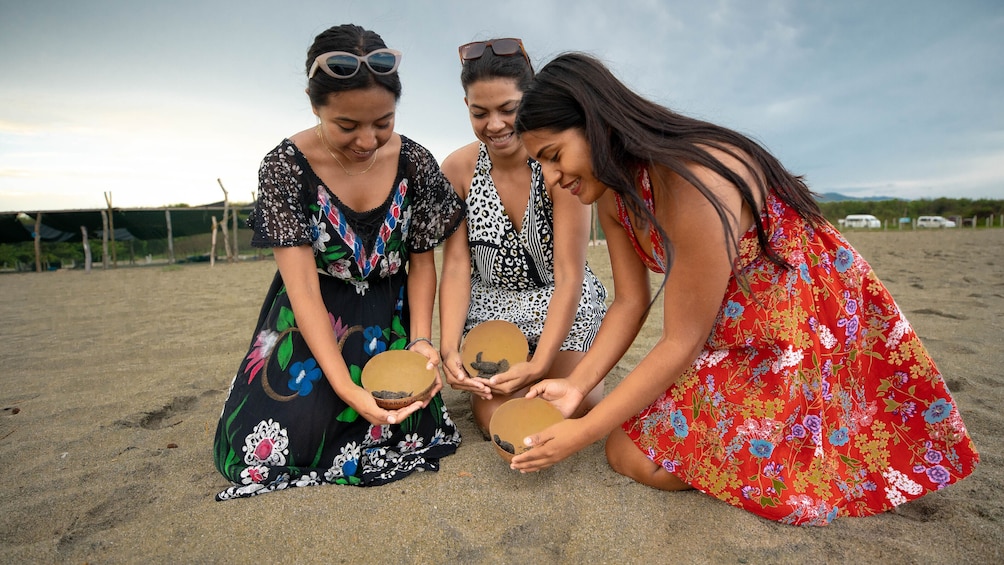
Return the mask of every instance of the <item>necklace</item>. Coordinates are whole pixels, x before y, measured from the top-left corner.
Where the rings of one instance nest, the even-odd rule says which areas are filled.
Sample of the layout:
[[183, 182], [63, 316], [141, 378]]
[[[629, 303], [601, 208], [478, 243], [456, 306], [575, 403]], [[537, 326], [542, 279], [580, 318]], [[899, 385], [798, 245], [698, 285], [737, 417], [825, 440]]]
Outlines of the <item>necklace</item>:
[[347, 176], [356, 176], [364, 174], [370, 171], [374, 165], [376, 160], [379, 147], [374, 152], [373, 157], [367, 167], [363, 170], [359, 172], [350, 172], [332, 151], [321, 131], [321, 126], [319, 123], [315, 129], [315, 131], [318, 137], [327, 152], [339, 165], [343, 170]]

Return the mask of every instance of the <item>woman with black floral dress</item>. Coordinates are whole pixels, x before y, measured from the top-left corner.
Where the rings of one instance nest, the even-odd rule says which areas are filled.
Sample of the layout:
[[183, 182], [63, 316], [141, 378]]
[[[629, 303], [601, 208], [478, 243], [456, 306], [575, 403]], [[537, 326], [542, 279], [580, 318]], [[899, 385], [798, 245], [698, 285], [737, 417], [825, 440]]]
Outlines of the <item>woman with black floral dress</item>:
[[430, 339], [437, 276], [432, 250], [455, 231], [466, 211], [428, 150], [394, 131], [395, 108], [402, 89], [397, 71], [401, 53], [388, 49], [378, 34], [353, 25], [341, 25], [319, 34], [307, 54], [308, 94], [319, 124], [283, 140], [261, 163], [258, 200], [250, 219], [253, 246], [273, 248], [278, 271], [265, 298], [248, 352], [238, 370], [218, 425], [214, 445], [215, 465], [234, 485], [217, 495], [220, 500], [315, 484], [379, 485], [405, 477], [415, 470], [437, 470], [440, 458], [454, 453], [461, 439], [438, 392], [429, 401], [390, 411], [380, 408], [359, 383], [366, 361], [384, 350], [410, 348], [426, 356], [432, 366], [441, 361]]

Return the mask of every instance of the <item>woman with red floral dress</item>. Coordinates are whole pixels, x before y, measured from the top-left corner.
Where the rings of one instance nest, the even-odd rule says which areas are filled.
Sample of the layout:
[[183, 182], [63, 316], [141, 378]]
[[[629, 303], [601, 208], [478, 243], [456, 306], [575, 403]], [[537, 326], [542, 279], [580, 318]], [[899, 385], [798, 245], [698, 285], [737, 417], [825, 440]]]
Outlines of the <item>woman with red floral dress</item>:
[[530, 155], [541, 163], [547, 183], [567, 189], [586, 204], [597, 203], [613, 267], [615, 297], [589, 353], [567, 378], [538, 382], [527, 395], [544, 397], [569, 416], [589, 389], [613, 367], [630, 346], [651, 306], [648, 271], [663, 274], [663, 335], [649, 353], [599, 404], [583, 417], [564, 421], [525, 439], [534, 448], [512, 459], [512, 467], [527, 472], [546, 468], [605, 435], [607, 458], [614, 470], [644, 484], [666, 490], [696, 489], [767, 518], [795, 525], [825, 525], [838, 516], [862, 516], [882, 512], [971, 475], [979, 457], [944, 380], [898, 306], [866, 262], [823, 217], [807, 186], [753, 140], [725, 128], [683, 116], [633, 94], [592, 56], [563, 54], [543, 68], [523, 97], [515, 125]]

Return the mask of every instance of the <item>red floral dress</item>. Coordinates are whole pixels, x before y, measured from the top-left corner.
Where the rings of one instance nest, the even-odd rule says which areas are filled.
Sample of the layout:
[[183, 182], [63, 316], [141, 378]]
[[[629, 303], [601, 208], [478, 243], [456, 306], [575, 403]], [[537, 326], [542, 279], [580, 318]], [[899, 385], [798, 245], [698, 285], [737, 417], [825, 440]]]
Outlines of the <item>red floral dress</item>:
[[[980, 460], [945, 381], [896, 303], [866, 262], [830, 224], [813, 227], [771, 192], [762, 211], [772, 248], [794, 268], [789, 270], [775, 265], [761, 252], [754, 227], [741, 238], [737, 266], [746, 288], [734, 276], [729, 284], [717, 320], [701, 354], [672, 387], [622, 427], [650, 459], [699, 490], [766, 518], [797, 525], [826, 525], [838, 516], [865, 516], [881, 512], [947, 486], [970, 474]], [[618, 200], [620, 220], [648, 268], [663, 273], [664, 255], [657, 246], [654, 260], [640, 249], [622, 201]], [[651, 187], [646, 170], [639, 174], [646, 204], [652, 208]]]

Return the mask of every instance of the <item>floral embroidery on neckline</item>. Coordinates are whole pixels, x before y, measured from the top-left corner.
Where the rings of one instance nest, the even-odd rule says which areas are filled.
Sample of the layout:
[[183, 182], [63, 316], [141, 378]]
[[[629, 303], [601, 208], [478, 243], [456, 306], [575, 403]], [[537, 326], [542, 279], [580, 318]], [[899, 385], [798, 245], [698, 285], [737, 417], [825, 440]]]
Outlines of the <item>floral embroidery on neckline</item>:
[[393, 199], [386, 214], [373, 247], [373, 254], [367, 254], [362, 242], [349, 225], [340, 208], [333, 206], [326, 190], [323, 185], [318, 185], [318, 201], [321, 211], [338, 233], [345, 243], [351, 247], [362, 278], [366, 277], [379, 263], [385, 252], [387, 244], [402, 215], [402, 206], [407, 189], [407, 179], [402, 179], [393, 195]]

